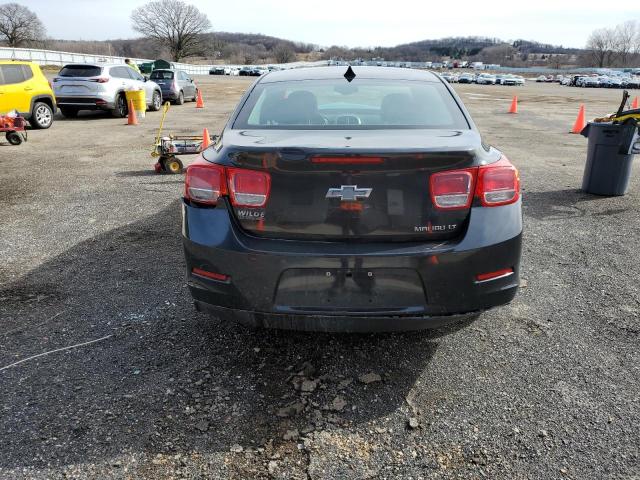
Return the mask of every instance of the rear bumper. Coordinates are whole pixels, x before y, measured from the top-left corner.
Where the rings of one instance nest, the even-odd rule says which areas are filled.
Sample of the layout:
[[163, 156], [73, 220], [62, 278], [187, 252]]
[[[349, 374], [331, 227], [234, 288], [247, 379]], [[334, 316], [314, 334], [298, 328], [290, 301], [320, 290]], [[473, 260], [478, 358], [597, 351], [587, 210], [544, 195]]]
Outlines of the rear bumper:
[[59, 108], [74, 108], [80, 110], [113, 110], [115, 107], [115, 99], [109, 97], [93, 96], [57, 96], [56, 98], [57, 104]]
[[[237, 227], [224, 206], [212, 209], [196, 207], [183, 203], [183, 239], [187, 269], [187, 283], [198, 308], [253, 325], [288, 329], [357, 331], [406, 330], [438, 327], [510, 302], [516, 294], [518, 286], [522, 228], [521, 207], [519, 203], [502, 207], [472, 209], [466, 234], [456, 241], [400, 244], [378, 243], [301, 242], [258, 238], [247, 235]], [[327, 284], [316, 272], [326, 272], [327, 277], [348, 272], [349, 280], [343, 280], [332, 294], [301, 288], [300, 284], [321, 286]], [[476, 281], [476, 274], [496, 271], [513, 267], [513, 274], [485, 282]], [[192, 273], [194, 268], [229, 275], [228, 280], [215, 280]], [[370, 275], [370, 282], [355, 280], [359, 274]]]
[[199, 311], [208, 313], [226, 321], [232, 321], [253, 328], [267, 328], [306, 331], [331, 332], [374, 332], [413, 331], [436, 328], [472, 320], [482, 313], [482, 311], [446, 315], [404, 316], [381, 316], [363, 315], [359, 316], [278, 314], [231, 309], [213, 305], [199, 300], [194, 300], [195, 307]]
[[166, 100], [174, 101], [178, 99], [179, 92], [173, 89], [167, 88], [161, 88], [161, 90], [163, 101], [168, 101]]

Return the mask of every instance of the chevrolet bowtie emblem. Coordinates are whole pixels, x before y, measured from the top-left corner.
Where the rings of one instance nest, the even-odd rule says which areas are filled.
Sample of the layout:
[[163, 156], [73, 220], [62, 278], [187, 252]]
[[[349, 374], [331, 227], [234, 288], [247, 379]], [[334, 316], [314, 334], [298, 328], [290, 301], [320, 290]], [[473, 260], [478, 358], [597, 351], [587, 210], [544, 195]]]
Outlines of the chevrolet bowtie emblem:
[[372, 191], [372, 188], [360, 188], [356, 185], [343, 185], [339, 188], [331, 188], [327, 191], [326, 198], [338, 198], [344, 201], [354, 201], [365, 198], [369, 197]]

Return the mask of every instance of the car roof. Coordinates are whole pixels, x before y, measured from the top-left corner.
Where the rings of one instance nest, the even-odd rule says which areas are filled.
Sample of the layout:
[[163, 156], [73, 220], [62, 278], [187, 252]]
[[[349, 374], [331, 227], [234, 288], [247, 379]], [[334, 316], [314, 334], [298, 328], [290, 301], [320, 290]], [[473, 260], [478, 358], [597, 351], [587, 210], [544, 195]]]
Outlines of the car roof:
[[[261, 78], [260, 83], [267, 83], [287, 81], [314, 80], [325, 80], [338, 79], [342, 78], [348, 67], [342, 66], [329, 66], [327, 67], [308, 67], [274, 71]], [[423, 70], [389, 67], [352, 66], [353, 71], [356, 75], [356, 78], [376, 79], [417, 80], [431, 82], [440, 82], [440, 80], [434, 73]]]
[[126, 66], [128, 65], [124, 63], [99, 63], [83, 62], [79, 62], [77, 63], [73, 63], [65, 64], [62, 68], [73, 66], [86, 66], [102, 68], [107, 67], [107, 68], [111, 67]]

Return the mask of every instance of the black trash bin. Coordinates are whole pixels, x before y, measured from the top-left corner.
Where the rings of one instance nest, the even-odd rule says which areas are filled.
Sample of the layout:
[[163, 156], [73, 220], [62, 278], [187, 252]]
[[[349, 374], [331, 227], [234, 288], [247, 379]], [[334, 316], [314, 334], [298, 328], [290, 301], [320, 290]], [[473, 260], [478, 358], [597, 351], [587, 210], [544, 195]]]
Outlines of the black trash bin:
[[588, 193], [606, 196], [619, 196], [625, 194], [628, 186], [633, 158], [632, 143], [636, 134], [637, 127], [631, 124], [626, 125], [607, 123], [589, 123], [580, 134], [588, 138], [588, 153], [583, 178], [582, 189]]

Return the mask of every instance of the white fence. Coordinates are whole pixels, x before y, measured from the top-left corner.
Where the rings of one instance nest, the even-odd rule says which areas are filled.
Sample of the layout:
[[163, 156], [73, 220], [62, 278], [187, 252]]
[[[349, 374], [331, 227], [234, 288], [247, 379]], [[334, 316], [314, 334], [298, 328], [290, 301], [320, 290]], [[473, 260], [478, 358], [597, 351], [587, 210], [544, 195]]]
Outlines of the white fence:
[[[37, 49], [0, 47], [0, 60], [4, 60], [11, 59], [32, 61], [41, 65], [52, 65], [63, 66], [70, 63], [124, 63], [125, 57], [110, 56], [106, 55], [83, 54], [67, 52]], [[214, 65], [203, 65], [180, 63], [172, 62], [176, 69], [182, 70], [191, 75], [206, 75]], [[316, 62], [297, 62], [285, 64], [272, 64], [282, 68], [297, 68], [311, 66], [318, 66], [327, 65], [327, 61], [320, 61]], [[132, 61], [138, 63], [154, 61], [149, 59], [132, 58]]]

